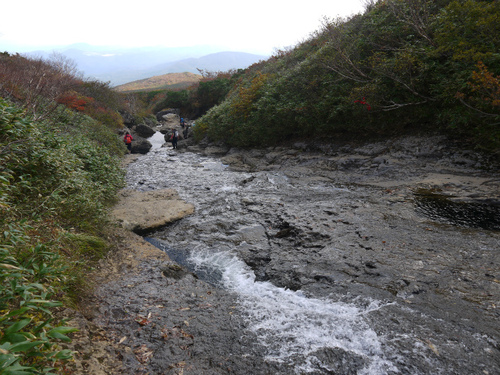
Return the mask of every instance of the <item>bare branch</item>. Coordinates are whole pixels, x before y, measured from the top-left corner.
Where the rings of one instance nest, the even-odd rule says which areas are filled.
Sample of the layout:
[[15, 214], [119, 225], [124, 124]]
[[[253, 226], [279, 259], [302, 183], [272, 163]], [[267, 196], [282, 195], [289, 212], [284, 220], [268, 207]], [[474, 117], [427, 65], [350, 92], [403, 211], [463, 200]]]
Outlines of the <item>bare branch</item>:
[[414, 106], [424, 104], [428, 102], [426, 99], [425, 101], [409, 103], [396, 103], [392, 101], [390, 102], [393, 104], [385, 106], [381, 106], [381, 110], [384, 111], [390, 111], [395, 110], [408, 106]]
[[478, 109], [469, 104], [465, 101], [462, 98], [458, 97], [459, 101], [468, 108], [480, 114], [484, 117], [499, 117], [500, 115], [496, 114], [490, 113], [485, 112]]

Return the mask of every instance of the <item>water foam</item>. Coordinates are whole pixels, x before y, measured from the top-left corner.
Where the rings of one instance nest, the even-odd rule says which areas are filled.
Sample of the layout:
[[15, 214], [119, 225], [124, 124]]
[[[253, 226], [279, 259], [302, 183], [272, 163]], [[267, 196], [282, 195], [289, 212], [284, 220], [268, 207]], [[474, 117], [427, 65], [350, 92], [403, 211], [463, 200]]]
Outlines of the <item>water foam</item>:
[[394, 370], [393, 365], [385, 358], [381, 340], [365, 321], [363, 316], [373, 310], [381, 308], [380, 303], [374, 302], [362, 307], [351, 304], [307, 297], [300, 291], [295, 291], [279, 288], [268, 282], [257, 282], [252, 270], [242, 261], [230, 253], [216, 252], [212, 253], [196, 251], [192, 253], [189, 261], [196, 268], [206, 268], [208, 263], [220, 277], [221, 286], [237, 293], [250, 330], [257, 334], [261, 342], [268, 350], [266, 360], [290, 364], [298, 357], [302, 358], [301, 364], [294, 363], [297, 373], [312, 372], [310, 356], [314, 356], [314, 352], [324, 348], [339, 348], [363, 358], [368, 364], [359, 374], [386, 374], [389, 369]]

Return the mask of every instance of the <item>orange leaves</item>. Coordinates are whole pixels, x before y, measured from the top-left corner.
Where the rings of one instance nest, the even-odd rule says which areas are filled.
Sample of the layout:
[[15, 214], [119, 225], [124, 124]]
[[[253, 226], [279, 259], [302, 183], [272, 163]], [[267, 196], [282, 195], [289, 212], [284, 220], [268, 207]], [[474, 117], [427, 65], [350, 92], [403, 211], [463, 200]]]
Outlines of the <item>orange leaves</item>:
[[233, 111], [237, 114], [242, 115], [246, 118], [249, 114], [253, 104], [258, 97], [258, 93], [261, 88], [266, 82], [269, 75], [258, 72], [256, 76], [252, 80], [249, 87], [244, 86], [240, 88], [238, 94], [238, 98], [232, 103]]
[[478, 70], [472, 73], [472, 82], [468, 82], [472, 90], [473, 91], [478, 93], [483, 101], [493, 106], [500, 106], [500, 77], [494, 75], [490, 72], [482, 61], [479, 61], [477, 65]]
[[57, 100], [57, 104], [62, 104], [70, 108], [81, 112], [85, 111], [88, 104], [92, 103], [95, 99], [83, 96], [73, 91], [71, 92], [67, 92], [61, 95]]
[[480, 113], [484, 116], [497, 116], [494, 114], [500, 106], [500, 76], [496, 76], [488, 70], [485, 64], [481, 60], [477, 64], [477, 70], [473, 71], [471, 76], [471, 80], [467, 83], [471, 94], [468, 96], [462, 92], [459, 92], [454, 96], [458, 99], [466, 106]]

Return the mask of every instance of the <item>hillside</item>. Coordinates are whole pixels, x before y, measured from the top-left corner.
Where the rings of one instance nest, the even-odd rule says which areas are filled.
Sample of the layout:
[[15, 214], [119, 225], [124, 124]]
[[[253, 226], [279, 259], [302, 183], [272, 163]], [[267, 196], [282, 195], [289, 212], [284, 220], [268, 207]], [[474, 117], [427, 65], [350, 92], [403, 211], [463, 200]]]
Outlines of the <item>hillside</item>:
[[0, 322], [0, 374], [56, 374], [68, 373], [74, 353], [62, 347], [60, 343], [71, 341], [67, 335], [76, 329], [66, 326], [67, 307], [76, 307], [90, 287], [88, 274], [110, 248], [108, 209], [125, 180], [120, 160], [126, 149], [117, 132], [124, 126], [118, 111], [125, 108], [119, 94], [111, 90], [104, 82], [84, 81], [74, 72], [72, 65], [60, 60], [47, 61], [29, 59], [17, 54], [0, 53], [0, 232], [0, 308], [2, 315]]
[[164, 89], [186, 88], [198, 82], [202, 77], [201, 75], [188, 72], [182, 73], [171, 73], [152, 77], [135, 81], [114, 87], [114, 90], [121, 92], [146, 91]]
[[278, 52], [268, 60], [251, 66], [235, 83], [224, 100], [196, 122], [198, 135], [239, 147], [271, 146], [281, 142], [308, 139], [336, 140], [340, 137], [354, 139], [396, 136], [411, 133], [441, 133], [467, 143], [474, 148], [488, 150], [500, 155], [500, 25], [500, 1], [424, 1], [387, 0], [370, 4], [364, 13], [345, 20], [325, 20], [322, 28], [294, 49]]

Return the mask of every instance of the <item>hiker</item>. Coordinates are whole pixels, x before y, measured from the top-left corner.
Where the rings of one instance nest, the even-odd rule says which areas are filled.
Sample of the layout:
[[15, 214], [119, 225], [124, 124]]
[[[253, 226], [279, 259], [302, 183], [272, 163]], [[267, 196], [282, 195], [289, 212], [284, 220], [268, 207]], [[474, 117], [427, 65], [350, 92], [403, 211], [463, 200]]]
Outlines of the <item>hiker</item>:
[[173, 129], [172, 130], [172, 134], [170, 140], [171, 140], [173, 149], [177, 149], [177, 145], [178, 137], [179, 135], [177, 130]]
[[183, 129], [185, 125], [185, 121], [184, 118], [181, 117], [180, 120], [180, 124]]
[[124, 140], [125, 143], [129, 152], [131, 152], [131, 146], [133, 138], [129, 132], [126, 132], [123, 140]]

